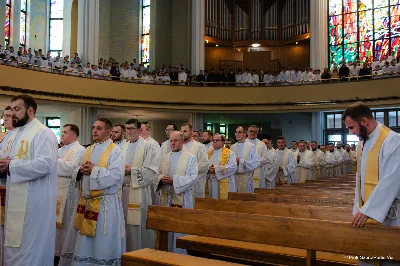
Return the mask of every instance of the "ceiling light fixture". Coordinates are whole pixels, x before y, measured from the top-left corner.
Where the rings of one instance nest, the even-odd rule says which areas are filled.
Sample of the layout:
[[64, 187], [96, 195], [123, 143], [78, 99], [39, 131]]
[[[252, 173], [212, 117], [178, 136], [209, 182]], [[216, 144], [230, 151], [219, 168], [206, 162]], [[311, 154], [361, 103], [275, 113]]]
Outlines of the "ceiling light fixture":
[[206, 43], [209, 43], [208, 39], [207, 41], [206, 39]]
[[216, 44], [216, 48], [217, 47], [220, 45]]
[[252, 44], [252, 47], [256, 48], [261, 46], [259, 45], [261, 44]]
[[296, 42], [296, 46], [298, 43], [299, 42]]

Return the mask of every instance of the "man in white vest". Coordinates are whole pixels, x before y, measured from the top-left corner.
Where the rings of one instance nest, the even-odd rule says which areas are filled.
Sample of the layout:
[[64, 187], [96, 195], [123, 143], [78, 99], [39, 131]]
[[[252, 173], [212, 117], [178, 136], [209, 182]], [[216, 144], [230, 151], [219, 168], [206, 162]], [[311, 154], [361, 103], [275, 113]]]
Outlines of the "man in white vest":
[[200, 136], [201, 134], [199, 130], [193, 130], [192, 133], [193, 140], [198, 141], [196, 142], [201, 142], [201, 138]]
[[349, 155], [344, 148], [343, 144], [340, 140], [337, 144], [337, 149], [340, 154], [342, 158], [342, 163], [340, 169], [341, 169], [341, 173], [342, 175], [346, 175], [347, 174], [347, 170], [348, 166], [350, 163], [350, 159]]
[[[350, 134], [356, 134], [360, 139], [357, 151], [358, 169], [353, 211], [353, 226], [357, 228], [362, 227], [367, 223], [394, 226], [400, 226], [400, 183], [399, 179], [400, 165], [400, 135], [387, 127], [376, 121], [370, 108], [362, 103], [357, 103], [348, 107], [343, 114], [342, 119], [349, 130]], [[383, 265], [400, 265], [400, 261], [388, 260], [381, 260], [380, 264], [376, 261], [359, 261], [359, 265]]]
[[141, 131], [140, 136], [146, 140], [146, 141], [151, 143], [153, 145], [154, 149], [156, 149], [158, 156], [161, 156], [161, 151], [160, 144], [155, 140], [151, 137], [151, 130], [150, 126], [146, 123], [141, 123]]
[[329, 151], [332, 155], [334, 158], [334, 163], [332, 176], [340, 176], [341, 174], [342, 157], [339, 151], [336, 149], [335, 148], [333, 143], [329, 143], [328, 146]]
[[275, 178], [275, 182], [276, 184], [280, 184], [286, 182], [289, 186], [292, 181], [295, 181], [291, 179], [294, 178], [296, 165], [296, 161], [293, 155], [292, 151], [286, 148], [286, 142], [284, 137], [280, 135], [277, 139], [277, 143], [278, 149], [275, 150], [277, 156], [279, 168], [279, 172], [277, 174]]
[[238, 192], [244, 192], [253, 193], [254, 189], [252, 175], [253, 177], [253, 171], [257, 168], [259, 163], [259, 159], [256, 148], [251, 142], [246, 139], [246, 129], [242, 126], [237, 126], [235, 135], [237, 142], [231, 146], [231, 151], [236, 155], [236, 159], [238, 167], [235, 175], [235, 179], [236, 185]]
[[213, 132], [209, 130], [204, 130], [204, 131], [202, 135], [202, 142], [206, 148], [207, 153], [211, 148], [212, 150], [212, 142], [213, 136]]
[[111, 121], [105, 118], [100, 118], [95, 121], [92, 128], [92, 138], [95, 143], [86, 149], [83, 153], [81, 164], [82, 165], [75, 170], [72, 179], [79, 183], [79, 196], [74, 213], [69, 224], [69, 228], [64, 245], [59, 266], [82, 265], [88, 264], [95, 265], [115, 265], [121, 260], [121, 256], [126, 250], [125, 246], [126, 240], [124, 221], [124, 216], [121, 201], [118, 194], [123, 182], [123, 168], [121, 151], [110, 138], [110, 133], [112, 129], [112, 125]]
[[298, 143], [297, 141], [293, 140], [291, 143], [291, 151], [292, 151], [295, 158], [297, 158], [298, 152], [299, 152]]
[[337, 165], [335, 154], [334, 152], [331, 152], [332, 146], [333, 148], [333, 143], [328, 143], [326, 152], [325, 153], [325, 176], [328, 177], [333, 177], [337, 170], [334, 169], [338, 166]]
[[8, 154], [1, 152], [0, 171], [3, 176], [7, 176], [5, 230], [5, 236], [3, 260], [3, 265], [7, 266], [20, 265], [38, 265], [49, 266], [54, 264], [56, 210], [57, 172], [57, 139], [54, 133], [35, 118], [37, 107], [35, 99], [27, 95], [18, 95], [11, 100], [12, 120], [13, 125], [16, 129], [10, 137], [11, 147]]
[[[184, 140], [184, 134], [178, 131], [170, 133], [170, 139], [171, 151], [163, 156], [162, 162], [160, 168], [160, 174], [157, 178], [156, 181], [158, 185], [158, 190], [161, 190], [160, 201], [159, 205], [164, 206], [180, 208], [193, 208], [194, 206], [192, 190], [197, 182], [198, 174], [198, 167], [197, 158], [192, 154], [183, 148]], [[183, 234], [171, 233], [169, 239], [169, 251], [177, 253], [185, 253], [184, 250], [176, 248], [176, 242], [175, 238]]]
[[58, 150], [58, 169], [57, 186], [56, 219], [56, 225], [57, 229], [56, 234], [56, 247], [55, 251], [56, 261], [58, 260], [61, 254], [68, 228], [69, 222], [73, 214], [75, 203], [78, 198], [78, 187], [76, 182], [72, 178], [74, 170], [81, 165], [82, 155], [85, 149], [80, 144], [78, 141], [79, 133], [79, 128], [73, 124], [65, 124], [61, 134], [61, 142], [65, 145]]
[[184, 137], [184, 141], [183, 148], [192, 154], [197, 158], [198, 168], [198, 175], [197, 182], [194, 187], [194, 198], [205, 198], [205, 187], [207, 171], [208, 171], [209, 161], [207, 156], [207, 152], [205, 146], [198, 142], [193, 140], [192, 135], [193, 128], [191, 124], [187, 123], [181, 124], [181, 132]]
[[259, 166], [254, 170], [253, 181], [254, 188], [267, 188], [267, 183], [269, 186], [271, 189], [271, 182], [275, 177], [279, 169], [278, 163], [277, 161], [277, 157], [275, 153], [267, 149], [266, 145], [258, 139], [257, 140], [258, 128], [256, 125], [250, 125], [247, 130], [247, 134], [248, 138], [247, 138], [256, 148], [259, 159]]
[[311, 149], [315, 157], [315, 164], [313, 170], [313, 178], [314, 180], [321, 177], [323, 175], [325, 164], [325, 155], [318, 147], [318, 145], [316, 141], [312, 141], [311, 144]]
[[305, 183], [306, 180], [312, 180], [312, 170], [314, 166], [315, 162], [315, 158], [314, 153], [306, 149], [307, 143], [304, 141], [300, 141], [300, 142], [298, 146], [299, 151], [296, 159], [297, 159], [296, 173], [294, 183]]
[[154, 248], [155, 244], [155, 231], [146, 229], [147, 213], [148, 205], [152, 205], [152, 191], [154, 191], [153, 184], [158, 176], [159, 170], [159, 164], [160, 160], [156, 149], [153, 143], [147, 141], [140, 136], [141, 128], [141, 123], [136, 119], [129, 119], [126, 123], [126, 127], [128, 142], [122, 148], [122, 156], [125, 169], [125, 174], [122, 189], [122, 200], [125, 218], [126, 226], [127, 239], [126, 243], [127, 251], [132, 251], [144, 248]]
[[348, 173], [352, 173], [356, 172], [357, 158], [357, 156], [356, 151], [354, 151], [352, 150], [350, 145], [348, 143], [346, 146], [346, 151], [348, 152], [350, 160], [350, 164], [349, 166]]
[[166, 136], [167, 136], [167, 140], [162, 143], [161, 148], [161, 154], [160, 158], [161, 160], [163, 155], [168, 153], [171, 152], [170, 140], [169, 140], [171, 132], [177, 131], [177, 126], [174, 124], [168, 124], [165, 130]]
[[124, 125], [115, 125], [112, 130], [111, 133], [111, 138], [116, 145], [121, 149], [124, 144], [125, 144], [126, 140], [126, 130]]
[[208, 152], [209, 163], [208, 178], [208, 186], [210, 198], [219, 199], [228, 199], [228, 192], [237, 192], [234, 174], [236, 173], [237, 169], [237, 164], [235, 155], [231, 150], [224, 146], [224, 142], [226, 141], [225, 136], [219, 134], [215, 134], [213, 138], [213, 149]]

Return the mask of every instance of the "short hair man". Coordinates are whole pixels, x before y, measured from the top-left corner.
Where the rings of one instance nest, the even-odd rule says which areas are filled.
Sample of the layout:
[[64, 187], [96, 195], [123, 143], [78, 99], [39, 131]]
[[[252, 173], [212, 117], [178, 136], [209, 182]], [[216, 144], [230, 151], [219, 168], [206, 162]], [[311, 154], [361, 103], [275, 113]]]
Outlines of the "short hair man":
[[304, 141], [300, 141], [299, 145], [298, 146], [299, 151], [297, 157], [296, 176], [294, 182], [295, 183], [305, 183], [306, 180], [312, 180], [312, 170], [314, 166], [315, 162], [315, 158], [314, 154], [310, 151], [306, 149], [307, 143]]
[[280, 135], [277, 139], [277, 147], [278, 147], [275, 152], [276, 152], [278, 161], [279, 168], [279, 172], [275, 178], [275, 182], [276, 184], [280, 184], [285, 182], [289, 185], [294, 179], [296, 164], [296, 162], [292, 151], [286, 148], [286, 141], [284, 137]]
[[125, 126], [123, 125], [115, 125], [111, 132], [111, 138], [116, 145], [121, 149], [124, 144], [125, 144], [126, 140], [126, 133]]
[[167, 139], [167, 140], [162, 143], [161, 148], [161, 153], [160, 160], [164, 154], [171, 152], [170, 140], [169, 139], [171, 133], [175, 131], [177, 131], [177, 126], [174, 124], [170, 124], [172, 123], [168, 124], [165, 130], [166, 135]]
[[193, 140], [197, 141], [198, 142], [202, 141], [201, 140], [200, 136], [201, 134], [199, 130], [193, 130], [192, 132], [192, 136]]
[[325, 153], [318, 149], [318, 144], [316, 141], [312, 141], [311, 144], [311, 150], [316, 158], [315, 165], [313, 173], [313, 178], [314, 180], [318, 178], [323, 177], [325, 164], [326, 164], [325, 157]]
[[209, 130], [204, 130], [203, 134], [202, 135], [202, 142], [206, 148], [206, 150], [207, 152], [211, 150], [212, 148], [212, 142], [213, 136], [213, 132]]
[[230, 138], [226, 139], [224, 142], [224, 146], [229, 149], [230, 149], [233, 144], [234, 144], [234, 140]]

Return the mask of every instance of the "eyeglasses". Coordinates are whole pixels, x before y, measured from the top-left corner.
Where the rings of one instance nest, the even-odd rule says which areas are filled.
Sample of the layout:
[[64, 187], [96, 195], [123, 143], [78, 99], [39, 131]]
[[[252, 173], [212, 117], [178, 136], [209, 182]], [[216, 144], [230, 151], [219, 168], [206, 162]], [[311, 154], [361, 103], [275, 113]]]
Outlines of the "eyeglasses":
[[246, 133], [243, 131], [239, 131], [241, 132], [235, 132], [235, 135], [242, 134]]
[[213, 139], [213, 142], [218, 142], [223, 140], [217, 140]]

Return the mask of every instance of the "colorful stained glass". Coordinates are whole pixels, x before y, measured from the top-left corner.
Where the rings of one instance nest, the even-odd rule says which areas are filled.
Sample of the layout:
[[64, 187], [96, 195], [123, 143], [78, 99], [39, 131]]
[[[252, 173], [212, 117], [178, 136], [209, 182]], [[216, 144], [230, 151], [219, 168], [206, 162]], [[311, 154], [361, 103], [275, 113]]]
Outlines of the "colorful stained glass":
[[334, 17], [330, 17], [329, 24], [329, 44], [332, 45], [337, 45], [342, 43], [343, 41], [343, 35], [342, 26], [343, 28], [342, 20], [342, 16], [332, 16]]
[[144, 63], [149, 62], [149, 56], [150, 40], [150, 36], [148, 35], [143, 35], [142, 38], [142, 47], [141, 51], [142, 61]]
[[352, 13], [357, 11], [357, 0], [344, 0], [344, 4], [343, 13]]
[[329, 1], [329, 16], [332, 16], [342, 14], [342, 0], [333, 0]]
[[25, 11], [26, 13], [27, 9], [27, 0], [21, 0], [21, 11]]
[[348, 44], [344, 45], [344, 58], [346, 62], [354, 62], [358, 57], [358, 44], [356, 43], [351, 43], [353, 44]]
[[11, 5], [11, 0], [6, 0], [6, 5]]
[[150, 6], [150, 1], [152, 0], [143, 0], [143, 5], [142, 3], [143, 7], [146, 6]]
[[51, 0], [50, 3], [50, 18], [63, 18], [64, 0]]
[[389, 1], [387, 0], [374, 0], [374, 8], [388, 7], [387, 6], [389, 5]]
[[10, 34], [10, 6], [7, 5], [6, 8], [5, 25], [5, 34], [4, 36], [7, 44], [9, 42]]
[[330, 49], [330, 55], [329, 57], [330, 61], [330, 65], [333, 65], [333, 63], [341, 64], [339, 63], [342, 62], [343, 58], [343, 47], [340, 45], [336, 46], [331, 46]]
[[142, 34], [149, 34], [150, 32], [150, 7], [146, 7], [144, 8], [143, 9], [143, 23], [142, 21], [143, 29]]
[[386, 39], [382, 40], [377, 40], [376, 39], [374, 48], [375, 50], [375, 59], [376, 57], [379, 61], [382, 57], [382, 56], [386, 56], [386, 58], [389, 54], [389, 39]]
[[355, 13], [349, 13], [351, 14], [346, 14], [343, 16], [344, 20], [344, 34], [343, 39], [344, 37], [344, 43], [352, 43], [357, 42], [358, 33], [357, 20], [357, 14]]
[[63, 40], [63, 20], [50, 20], [50, 50], [62, 50]]
[[379, 9], [375, 9], [374, 12], [374, 23], [375, 33], [374, 38], [377, 39], [381, 39], [389, 37], [389, 23], [388, 8], [381, 8]]
[[26, 33], [26, 13], [22, 12], [20, 14], [20, 45], [24, 46], [25, 45]]
[[359, 60], [367, 62], [369, 61], [373, 61], [373, 42], [371, 41], [367, 41], [369, 42], [360, 42], [359, 45]]
[[400, 55], [400, 37], [396, 38], [392, 38], [391, 41], [391, 49], [392, 53], [391, 54], [396, 58], [398, 58]]
[[398, 5], [394, 6], [393, 5], [390, 9], [390, 17], [391, 15], [390, 22], [390, 28], [391, 38], [400, 36], [400, 6]]
[[360, 35], [359, 40], [362, 41], [369, 41], [373, 40], [373, 21], [372, 10], [367, 10], [369, 11], [365, 11], [359, 12], [359, 22], [358, 26]]
[[390, 5], [399, 5], [400, 4], [400, 0], [390, 0]]
[[358, 3], [359, 7], [358, 8], [359, 11], [368, 10], [373, 8], [373, 0], [359, 0]]

